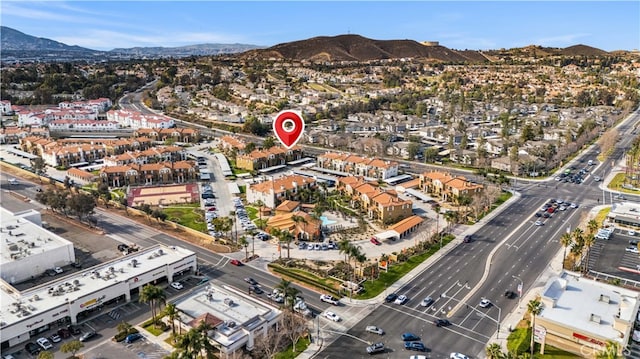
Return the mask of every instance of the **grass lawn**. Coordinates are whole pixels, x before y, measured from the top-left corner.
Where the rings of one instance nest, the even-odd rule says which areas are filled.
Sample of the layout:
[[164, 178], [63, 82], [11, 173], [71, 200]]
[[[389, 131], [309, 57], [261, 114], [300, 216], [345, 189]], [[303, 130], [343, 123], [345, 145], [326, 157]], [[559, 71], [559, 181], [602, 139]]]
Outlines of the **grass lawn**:
[[163, 332], [163, 330], [159, 327], [156, 328], [153, 323], [143, 327], [147, 331], [155, 336], [158, 336], [162, 334]]
[[547, 345], [546, 347], [545, 345], [545, 353], [544, 355], [536, 354], [536, 358], [553, 359], [565, 359], [580, 358], [580, 356], [561, 350]]
[[258, 218], [258, 210], [254, 207], [246, 206], [245, 208], [248, 216], [251, 221], [252, 219], [252, 221]]
[[608, 184], [608, 188], [614, 190], [619, 190], [617, 191], [623, 190], [622, 185], [624, 182], [625, 178], [625, 174], [623, 173], [619, 173], [614, 176], [614, 177], [610, 183]]
[[112, 191], [111, 189], [112, 196], [115, 198], [121, 198], [125, 197], [125, 192], [123, 190], [119, 189], [113, 189]]
[[611, 207], [607, 207], [599, 211], [595, 218], [594, 219], [599, 225], [603, 225], [602, 224], [608, 215], [611, 210]]
[[[392, 265], [387, 272], [381, 271], [379, 278], [373, 281], [367, 281], [362, 285], [366, 290], [355, 298], [360, 299], [369, 299], [375, 297], [398, 280], [416, 267], [425, 260], [438, 251], [440, 246], [435, 243], [428, 251], [416, 256], [410, 257], [406, 262]], [[449, 236], [444, 238], [442, 243], [443, 247], [453, 240], [454, 237]]]
[[292, 345], [290, 345], [282, 352], [275, 355], [275, 359], [291, 359], [297, 357], [297, 355], [304, 351], [309, 346], [310, 342], [308, 338], [300, 338], [296, 344], [296, 350], [294, 353], [293, 350]]
[[193, 229], [201, 232], [205, 232], [207, 227], [204, 217], [200, 210], [198, 204], [186, 204], [181, 206], [171, 207], [167, 207], [163, 209], [163, 212], [167, 214], [169, 221], [173, 221], [182, 225]]

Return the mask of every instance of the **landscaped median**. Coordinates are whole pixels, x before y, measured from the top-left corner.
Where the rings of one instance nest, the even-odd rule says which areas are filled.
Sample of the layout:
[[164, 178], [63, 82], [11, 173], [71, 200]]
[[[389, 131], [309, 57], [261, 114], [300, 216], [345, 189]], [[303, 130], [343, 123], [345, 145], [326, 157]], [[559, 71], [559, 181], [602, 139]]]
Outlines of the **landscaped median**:
[[269, 263], [268, 266], [272, 271], [281, 275], [282, 277], [287, 278], [295, 282], [318, 289], [323, 292], [337, 296], [340, 296], [339, 292], [340, 282], [332, 278], [322, 278], [310, 272], [297, 268], [288, 268], [275, 263]]

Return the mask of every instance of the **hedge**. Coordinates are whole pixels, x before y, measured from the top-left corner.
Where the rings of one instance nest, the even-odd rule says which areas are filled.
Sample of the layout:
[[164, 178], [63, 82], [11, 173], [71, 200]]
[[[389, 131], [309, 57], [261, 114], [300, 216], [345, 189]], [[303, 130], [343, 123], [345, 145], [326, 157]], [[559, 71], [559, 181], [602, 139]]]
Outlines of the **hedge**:
[[114, 340], [117, 342], [121, 342], [125, 340], [128, 335], [132, 334], [139, 333], [138, 329], [134, 328], [130, 328], [129, 331], [125, 332], [121, 332], [117, 333], [114, 337]]
[[338, 297], [341, 297], [340, 293], [333, 288], [324, 284], [325, 283], [318, 282], [294, 272], [289, 271], [286, 269], [279, 266], [272, 264], [267, 265], [275, 272], [285, 275], [291, 278], [304, 283], [321, 289]]
[[530, 352], [531, 328], [517, 328], [508, 336], [507, 343], [507, 348], [509, 352], [514, 352], [519, 354], [524, 353]]

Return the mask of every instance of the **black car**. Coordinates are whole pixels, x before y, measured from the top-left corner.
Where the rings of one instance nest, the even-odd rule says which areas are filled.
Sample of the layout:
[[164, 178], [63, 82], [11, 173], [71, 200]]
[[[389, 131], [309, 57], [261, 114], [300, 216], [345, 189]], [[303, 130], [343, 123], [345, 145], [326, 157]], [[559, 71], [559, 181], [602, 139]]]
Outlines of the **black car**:
[[451, 325], [451, 324], [448, 320], [444, 319], [436, 319], [435, 321], [434, 319], [434, 324], [438, 327], [442, 327]]
[[28, 353], [32, 355], [36, 355], [40, 353], [41, 351], [41, 347], [34, 343], [31, 342], [26, 344], [25, 349]]
[[117, 247], [118, 251], [123, 252], [128, 251], [128, 250], [130, 247], [126, 244], [119, 244]]
[[463, 240], [464, 243], [471, 243], [473, 240], [473, 236], [471, 235], [466, 235]]
[[426, 351], [426, 348], [422, 342], [417, 342], [413, 341], [415, 342], [405, 342], [405, 344], [404, 345], [406, 350], [410, 350], [421, 351], [423, 352]]
[[82, 264], [81, 263], [76, 261], [76, 262], [71, 263], [71, 266], [74, 268], [82, 268]]
[[245, 279], [244, 277], [244, 281], [254, 286], [258, 284], [258, 282], [252, 278], [250, 277], [246, 277]]
[[637, 246], [639, 242], [638, 240], [630, 240], [629, 243], [631, 245]]
[[249, 289], [250, 292], [253, 292], [258, 295], [263, 293], [263, 291], [259, 286], [253, 285], [255, 286], [250, 286]]
[[537, 212], [535, 213], [535, 217], [540, 217], [543, 215], [541, 213]]
[[77, 327], [72, 326], [68, 326], [67, 328], [71, 334], [76, 335], [77, 335], [81, 334], [81, 330]]
[[388, 297], [385, 298], [385, 302], [389, 303], [395, 301], [395, 300], [398, 296], [397, 293], [392, 293], [386, 296]]
[[504, 297], [508, 298], [509, 299], [513, 299], [517, 297], [518, 296], [517, 293], [508, 290], [504, 293]]

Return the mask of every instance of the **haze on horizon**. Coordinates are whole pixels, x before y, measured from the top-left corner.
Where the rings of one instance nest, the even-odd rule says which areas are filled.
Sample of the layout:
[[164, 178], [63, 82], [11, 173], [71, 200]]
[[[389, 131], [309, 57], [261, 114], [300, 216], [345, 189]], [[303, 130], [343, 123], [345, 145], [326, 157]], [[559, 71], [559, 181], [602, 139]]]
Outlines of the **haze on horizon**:
[[333, 36], [351, 33], [378, 40], [405, 39], [420, 41], [438, 41], [448, 48], [483, 50], [537, 45], [552, 47], [565, 47], [583, 43], [607, 51], [640, 49], [640, 1], [599, 2], [553, 2], [549, 1], [535, 2], [431, 2], [379, 2], [371, 1], [339, 2], [335, 1], [319, 2], [296, 1], [292, 2], [143, 1], [48, 1], [44, 2], [5, 0], [0, 3], [1, 23], [29, 35], [48, 38], [68, 44], [99, 50], [119, 48], [163, 46], [170, 47], [209, 43], [239, 43], [267, 46], [319, 36]]

